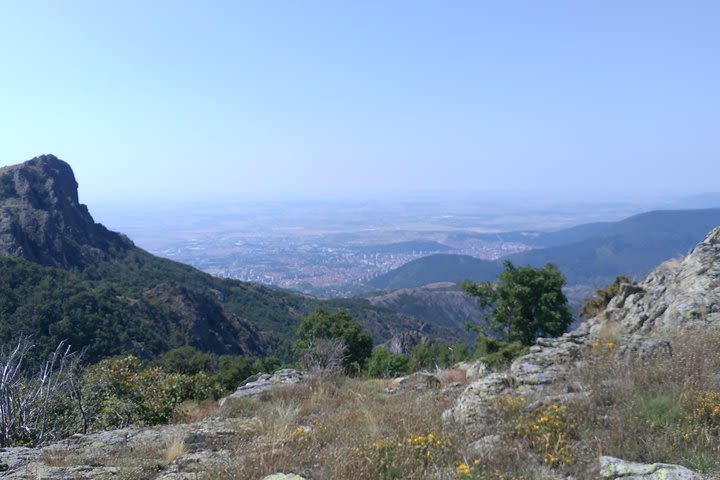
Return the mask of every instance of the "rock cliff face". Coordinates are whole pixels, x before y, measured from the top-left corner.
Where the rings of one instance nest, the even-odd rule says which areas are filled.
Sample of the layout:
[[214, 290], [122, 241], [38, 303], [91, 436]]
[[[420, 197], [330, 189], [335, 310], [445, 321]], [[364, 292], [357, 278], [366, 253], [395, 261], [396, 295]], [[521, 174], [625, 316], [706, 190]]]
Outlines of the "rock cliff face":
[[262, 355], [268, 347], [267, 341], [252, 324], [229, 312], [220, 305], [217, 300], [204, 293], [193, 291], [182, 285], [168, 281], [144, 292], [144, 299], [152, 304], [163, 305], [170, 311], [170, 321], [179, 328], [182, 336], [192, 345], [202, 350], [235, 355]]
[[457, 422], [476, 432], [480, 438], [485, 434], [485, 427], [495, 419], [494, 400], [499, 396], [519, 393], [527, 397], [529, 406], [551, 403], [565, 403], [586, 396], [585, 386], [568, 381], [569, 372], [574, 365], [583, 360], [583, 354], [597, 342], [606, 341], [609, 334], [621, 355], [642, 358], [671, 354], [670, 335], [683, 330], [695, 330], [704, 332], [710, 329], [720, 329], [720, 227], [715, 229], [682, 260], [667, 262], [656, 269], [639, 285], [624, 284], [602, 314], [584, 322], [575, 330], [555, 339], [539, 338], [528, 354], [515, 360], [508, 373], [491, 374], [468, 386], [451, 408], [444, 412], [444, 420]]
[[99, 257], [104, 258], [111, 252], [120, 252], [133, 247], [132, 242], [124, 236], [110, 231], [100, 224], [95, 223], [86, 206], [78, 202], [78, 185], [70, 166], [53, 155], [43, 155], [18, 165], [0, 168], [0, 255], [21, 257], [40, 264], [69, 268], [82, 266]]

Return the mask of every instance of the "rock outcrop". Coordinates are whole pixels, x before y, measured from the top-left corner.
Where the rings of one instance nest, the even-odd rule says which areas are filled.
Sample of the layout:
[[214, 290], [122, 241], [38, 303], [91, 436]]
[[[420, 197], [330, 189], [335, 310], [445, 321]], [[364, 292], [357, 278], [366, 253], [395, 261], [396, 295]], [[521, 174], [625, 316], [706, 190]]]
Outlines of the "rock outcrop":
[[389, 387], [385, 391], [388, 393], [397, 393], [402, 391], [415, 390], [440, 389], [441, 385], [441, 381], [437, 376], [430, 373], [429, 372], [419, 371], [406, 376], [394, 379]]
[[78, 202], [78, 186], [71, 168], [68, 164], [52, 155], [43, 155], [18, 165], [0, 168], [0, 255], [21, 257], [40, 264], [68, 268], [85, 266], [98, 258], [106, 258], [110, 252], [116, 254], [135, 247], [126, 236], [110, 231], [101, 224], [95, 223], [86, 206]]
[[130, 428], [74, 436], [43, 448], [33, 449], [20, 447], [0, 449], [0, 458], [6, 467], [1, 477], [11, 479], [41, 478], [47, 480], [127, 478], [150, 478], [179, 480], [207, 478], [209, 473], [214, 471], [221, 472], [232, 462], [234, 448], [237, 441], [238, 419], [210, 418], [197, 423], [159, 426], [144, 428]]
[[631, 462], [608, 456], [604, 456], [600, 458], [600, 474], [602, 479], [618, 480], [701, 480], [702, 476], [684, 467], [677, 465], [659, 463], [645, 464], [635, 462]]
[[265, 477], [261, 480], [306, 480], [305, 478], [295, 474], [276, 473]]
[[509, 374], [490, 374], [469, 385], [452, 407], [444, 412], [443, 418], [465, 426], [480, 438], [488, 433], [484, 427], [494, 416], [493, 406], [496, 398], [506, 395], [526, 396], [528, 409], [548, 403], [566, 403], [583, 397], [586, 393], [584, 386], [568, 381], [568, 374], [576, 363], [581, 360], [585, 351], [602, 342], [610, 344], [622, 355], [645, 359], [672, 353], [671, 343], [667, 337], [678, 330], [720, 328], [720, 228], [716, 228], [683, 259], [667, 262], [656, 269], [639, 285], [624, 284], [605, 310], [597, 316], [582, 323], [578, 328], [555, 339], [539, 338], [528, 354], [513, 361]]
[[292, 369], [281, 369], [272, 374], [261, 373], [254, 375], [243, 381], [236, 391], [226, 397], [222, 398], [219, 403], [221, 407], [227, 402], [237, 398], [250, 397], [255, 397], [278, 386], [296, 384], [302, 381], [305, 376], [305, 373]]

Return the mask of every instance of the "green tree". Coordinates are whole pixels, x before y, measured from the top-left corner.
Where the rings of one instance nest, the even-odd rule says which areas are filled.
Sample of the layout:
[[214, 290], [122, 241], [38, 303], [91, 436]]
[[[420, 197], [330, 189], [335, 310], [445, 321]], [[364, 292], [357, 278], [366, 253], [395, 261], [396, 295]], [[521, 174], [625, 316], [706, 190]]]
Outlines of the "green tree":
[[399, 354], [395, 354], [384, 348], [377, 347], [372, 350], [372, 354], [367, 363], [367, 374], [372, 377], [393, 377], [406, 372], [408, 369], [409, 358], [405, 355]]
[[554, 264], [548, 264], [542, 268], [534, 268], [529, 266], [517, 267], [505, 260], [503, 272], [498, 275], [498, 282], [463, 282], [463, 290], [468, 294], [479, 297], [482, 305], [492, 307], [492, 312], [485, 318], [491, 330], [508, 342], [518, 341], [525, 345], [531, 345], [539, 336], [557, 336], [563, 333], [572, 321], [572, 316], [567, 305], [567, 299], [561, 290], [566, 280]]
[[452, 345], [441, 343], [430, 345], [426, 342], [421, 342], [412, 349], [409, 359], [409, 371], [417, 371], [423, 369], [433, 369], [439, 367], [447, 367], [455, 363], [468, 359], [471, 355], [467, 345], [461, 343]]
[[346, 348], [344, 358], [342, 362], [347, 371], [353, 366], [357, 371], [362, 367], [366, 359], [370, 357], [372, 352], [372, 340], [370, 336], [360, 324], [354, 320], [349, 312], [345, 311], [332, 312], [319, 307], [315, 312], [303, 318], [296, 330], [297, 338], [294, 347], [296, 357], [299, 359], [316, 347], [317, 340], [321, 339], [330, 340], [339, 340], [343, 342]]
[[212, 354], [202, 352], [191, 346], [180, 346], [172, 349], [165, 353], [161, 358], [156, 361], [157, 365], [167, 372], [185, 374], [191, 375], [203, 372], [211, 372], [215, 370], [216, 360]]

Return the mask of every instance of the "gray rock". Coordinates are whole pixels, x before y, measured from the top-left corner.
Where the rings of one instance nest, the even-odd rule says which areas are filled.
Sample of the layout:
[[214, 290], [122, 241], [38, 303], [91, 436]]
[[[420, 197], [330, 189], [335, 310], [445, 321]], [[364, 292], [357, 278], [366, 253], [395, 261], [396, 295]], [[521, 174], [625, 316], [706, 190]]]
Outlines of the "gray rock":
[[608, 456], [604, 456], [599, 458], [600, 464], [600, 474], [602, 479], [645, 480], [698, 480], [704, 477], [684, 467], [677, 465], [659, 463], [645, 464], [635, 462], [631, 462]]
[[498, 446], [503, 442], [503, 438], [499, 435], [487, 435], [469, 444], [467, 448], [468, 450], [468, 454], [472, 457], [487, 457], [497, 452]]
[[402, 391], [406, 391], [411, 389], [416, 390], [437, 389], [441, 387], [441, 380], [436, 376], [427, 372], [416, 372], [407, 376], [394, 379], [390, 387], [386, 389], [386, 393], [396, 393]]
[[492, 433], [487, 427], [492, 423], [494, 399], [502, 395], [521, 395], [525, 397], [528, 410], [552, 403], [570, 403], [588, 398], [588, 387], [572, 380], [570, 374], [576, 366], [593, 364], [591, 358], [584, 355], [595, 345], [615, 344], [619, 355], [629, 361], [650, 361], [672, 355], [672, 344], [666, 339], [679, 330], [696, 330], [705, 333], [708, 328], [720, 329], [720, 227], [715, 229], [683, 259], [667, 262], [656, 269], [640, 285], [624, 284], [603, 312], [579, 325], [576, 329], [557, 338], [538, 338], [528, 354], [518, 358], [512, 363], [509, 374], [487, 376], [470, 385], [457, 399], [454, 405], [443, 413], [443, 421], [454, 421], [481, 435]]
[[625, 358], [634, 359], [645, 361], [654, 360], [660, 358], [672, 356], [672, 346], [668, 339], [657, 339], [635, 338], [619, 348], [619, 354]]
[[[51, 480], [88, 479], [104, 479], [117, 477], [134, 478], [145, 476], [150, 472], [158, 479], [189, 480], [199, 478], [214, 470], [220, 471], [231, 464], [237, 440], [237, 433], [242, 427], [237, 419], [225, 419], [209, 418], [200, 422], [189, 424], [166, 425], [142, 428], [129, 428], [83, 435], [77, 435], [42, 448], [9, 448], [0, 450], [0, 457], [8, 467], [0, 476], [13, 479], [40, 478]], [[166, 460], [166, 453], [176, 441], [182, 445], [174, 459]], [[133, 452], [150, 452], [135, 458]]]
[[465, 426], [477, 435], [484, 435], [486, 428], [497, 416], [495, 401], [498, 397], [513, 394], [515, 390], [515, 383], [513, 377], [506, 374], [492, 373], [469, 385], [456, 401], [454, 406], [442, 413], [443, 422], [456, 422]]
[[263, 478], [262, 480], [306, 480], [305, 478], [295, 474], [275, 473], [276, 474], [269, 475]]
[[70, 165], [52, 155], [42, 155], [21, 164], [0, 168], [0, 255], [22, 257], [33, 262], [66, 268], [80, 266], [89, 260], [106, 257], [109, 246], [121, 252], [135, 247], [127, 237], [110, 231], [100, 224], [95, 223], [86, 206], [79, 203], [77, 182]]
[[247, 397], [254, 397], [275, 387], [281, 385], [295, 384], [301, 382], [305, 375], [304, 373], [293, 369], [284, 369], [276, 371], [274, 374], [257, 374], [252, 376], [241, 384], [236, 391], [226, 397], [220, 399], [219, 404], [222, 407], [228, 399]]
[[485, 363], [481, 360], [477, 360], [477, 361], [470, 363], [466, 371], [466, 381], [475, 381], [487, 374], [487, 367]]

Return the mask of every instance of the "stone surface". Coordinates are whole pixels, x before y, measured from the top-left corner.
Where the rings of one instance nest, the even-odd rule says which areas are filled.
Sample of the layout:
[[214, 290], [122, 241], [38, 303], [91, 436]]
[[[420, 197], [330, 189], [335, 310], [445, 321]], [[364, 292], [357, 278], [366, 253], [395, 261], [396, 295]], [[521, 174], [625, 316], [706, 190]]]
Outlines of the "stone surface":
[[539, 338], [528, 354], [515, 359], [507, 375], [492, 374], [481, 378], [468, 386], [452, 407], [444, 412], [443, 420], [457, 422], [481, 436], [487, 434], [484, 427], [492, 416], [494, 398], [505, 395], [525, 396], [527, 410], [539, 407], [548, 403], [568, 403], [587, 396], [586, 386], [568, 380], [568, 376], [574, 366], [582, 362], [585, 352], [596, 347], [612, 349], [630, 360], [650, 361], [659, 357], [672, 355], [672, 346], [669, 338], [674, 331], [695, 329], [704, 332], [709, 328], [720, 329], [720, 227], [715, 229], [683, 259], [667, 262], [656, 269], [641, 283], [636, 285], [624, 284], [605, 310], [595, 317], [582, 323], [573, 331], [553, 339]]
[[635, 462], [631, 462], [608, 456], [600, 457], [600, 472], [601, 478], [613, 480], [619, 479], [628, 480], [699, 480], [704, 477], [684, 467], [677, 465], [657, 463], [645, 464]]
[[306, 480], [305, 478], [295, 474], [276, 473], [265, 477], [261, 480]]
[[469, 444], [467, 448], [467, 451], [470, 456], [476, 458], [482, 458], [497, 452], [498, 445], [503, 442], [503, 438], [499, 435], [487, 435]]
[[0, 168], [0, 255], [21, 257], [41, 264], [68, 268], [81, 266], [96, 258], [107, 258], [107, 251], [122, 252], [134, 248], [134, 244], [125, 236], [108, 230], [103, 225], [95, 223], [86, 206], [78, 202], [78, 185], [70, 165], [52, 155], [42, 155], [21, 164]]
[[223, 406], [229, 399], [256, 396], [273, 388], [279, 385], [297, 384], [304, 378], [304, 373], [293, 369], [281, 369], [272, 374], [257, 374], [250, 377], [241, 384], [236, 391], [226, 397], [220, 399], [220, 406]]
[[414, 390], [436, 389], [441, 387], [441, 380], [436, 376], [427, 372], [416, 372], [407, 376], [401, 377], [394, 379], [390, 387], [386, 389], [386, 393], [396, 393], [401, 391]]
[[[77, 435], [42, 448], [32, 449], [19, 447], [0, 449], [0, 460], [8, 466], [7, 470], [1, 473], [2, 477], [11, 479], [40, 478], [50, 480], [112, 478], [119, 476], [123, 478], [150, 478], [172, 480], [207, 478], [209, 472], [217, 471], [231, 464], [233, 448], [238, 440], [238, 431], [242, 429], [241, 420], [209, 418], [200, 422], [189, 424], [167, 425], [143, 428], [129, 428], [95, 433], [87, 435]], [[176, 458], [167, 460], [166, 453], [175, 442], [183, 446]]]
[[473, 381], [477, 380], [482, 377], [486, 374], [488, 370], [486, 365], [482, 360], [478, 360], [467, 364], [466, 373], [466, 381]]
[[515, 391], [515, 382], [511, 375], [496, 373], [492, 373], [469, 385], [460, 396], [452, 407], [443, 413], [444, 422], [454, 421], [463, 425], [479, 436], [483, 436], [486, 426], [494, 421], [497, 415], [495, 400], [501, 396], [512, 395]]
[[720, 227], [715, 229], [683, 259], [667, 262], [656, 269], [639, 285], [633, 290], [626, 291], [612, 300], [607, 312], [609, 320], [618, 321], [624, 334], [645, 336], [662, 334], [682, 328], [720, 325]]

